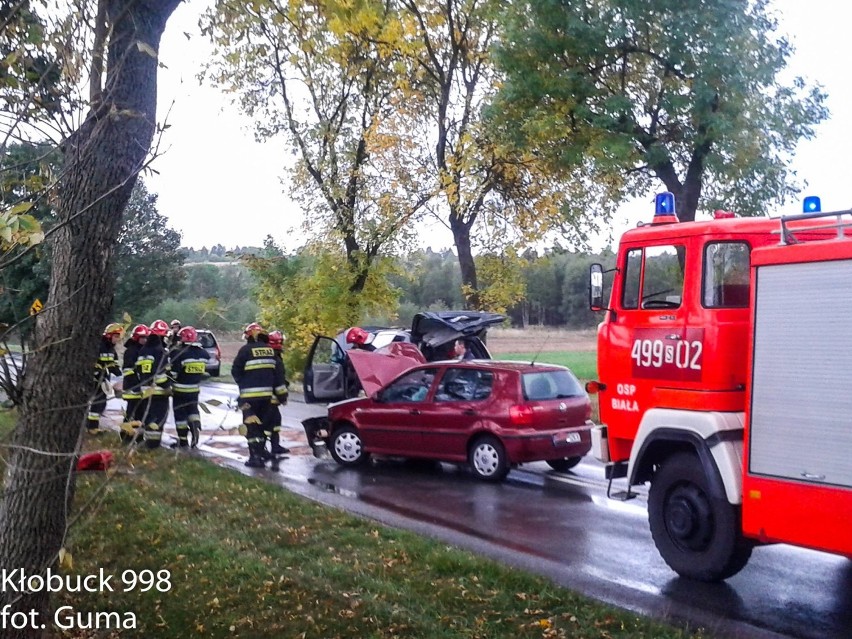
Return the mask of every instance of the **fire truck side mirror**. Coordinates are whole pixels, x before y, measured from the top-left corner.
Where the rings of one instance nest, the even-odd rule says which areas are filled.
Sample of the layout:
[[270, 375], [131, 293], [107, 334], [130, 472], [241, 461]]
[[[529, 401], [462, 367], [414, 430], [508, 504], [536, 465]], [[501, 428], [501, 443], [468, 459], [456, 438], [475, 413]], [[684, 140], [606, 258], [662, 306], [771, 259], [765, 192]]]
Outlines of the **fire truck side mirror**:
[[590, 266], [589, 306], [592, 311], [597, 311], [604, 310], [603, 297], [603, 267], [600, 263], [595, 263]]

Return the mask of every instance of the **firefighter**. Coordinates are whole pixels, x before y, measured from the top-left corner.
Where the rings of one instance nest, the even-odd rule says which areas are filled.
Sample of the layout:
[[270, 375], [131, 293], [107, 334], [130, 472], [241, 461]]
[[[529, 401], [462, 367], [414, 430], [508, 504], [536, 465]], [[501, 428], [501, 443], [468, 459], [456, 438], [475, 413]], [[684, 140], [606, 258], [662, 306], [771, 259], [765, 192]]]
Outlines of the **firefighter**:
[[150, 333], [144, 346], [140, 349], [135, 367], [142, 393], [142, 399], [138, 407], [140, 418], [143, 423], [146, 447], [152, 449], [157, 448], [161, 445], [162, 433], [168, 414], [169, 406], [170, 380], [168, 376], [168, 360], [163, 341], [168, 333], [168, 325], [162, 320], [156, 320], [149, 327]]
[[355, 326], [349, 329], [346, 334], [346, 342], [352, 345], [352, 348], [370, 351], [375, 351], [376, 349], [372, 342], [374, 336], [363, 328]]
[[169, 353], [169, 367], [172, 380], [173, 412], [178, 438], [178, 447], [185, 448], [190, 446], [189, 436], [191, 432], [191, 448], [197, 447], [199, 441], [201, 426], [201, 420], [198, 406], [201, 380], [207, 377], [206, 362], [210, 356], [206, 350], [200, 346], [196, 329], [190, 325], [179, 329], [176, 345]]
[[179, 335], [182, 325], [179, 319], [173, 319], [170, 324], [170, 329], [166, 339], [164, 340], [167, 350], [170, 350], [179, 346]]
[[232, 365], [232, 375], [239, 388], [239, 399], [250, 457], [246, 462], [246, 466], [255, 468], [264, 467], [264, 457], [265, 439], [263, 421], [270, 410], [272, 398], [277, 396], [280, 401], [286, 397], [287, 391], [284, 378], [283, 365], [279, 357], [275, 357], [275, 352], [264, 340], [267, 334], [258, 323], [251, 323], [244, 330], [245, 344], [238, 352]]
[[139, 413], [139, 407], [142, 397], [142, 393], [135, 365], [140, 351], [145, 344], [150, 333], [148, 326], [141, 324], [134, 327], [129, 338], [124, 344], [125, 348], [122, 361], [123, 389], [122, 398], [126, 401], [125, 418], [121, 426], [120, 436], [122, 441], [129, 442], [136, 440], [136, 429], [143, 425]]
[[100, 419], [105, 410], [107, 402], [107, 396], [105, 385], [109, 385], [111, 376], [121, 376], [122, 371], [119, 365], [115, 346], [124, 334], [124, 327], [117, 323], [111, 323], [105, 329], [102, 335], [97, 359], [94, 372], [95, 389], [90, 404], [87, 419], [87, 431], [91, 434], [96, 435], [101, 433]]
[[285, 338], [282, 332], [277, 330], [269, 333], [268, 338], [268, 343], [275, 353], [276, 359], [280, 360], [284, 377], [284, 391], [280, 396], [274, 395], [270, 403], [270, 407], [266, 417], [263, 422], [265, 439], [269, 441], [270, 447], [265, 457], [272, 460], [277, 460], [289, 453], [289, 449], [280, 444], [280, 433], [282, 429], [282, 422], [280, 408], [287, 403], [289, 382], [286, 378], [286, 369], [283, 363], [283, 343]]

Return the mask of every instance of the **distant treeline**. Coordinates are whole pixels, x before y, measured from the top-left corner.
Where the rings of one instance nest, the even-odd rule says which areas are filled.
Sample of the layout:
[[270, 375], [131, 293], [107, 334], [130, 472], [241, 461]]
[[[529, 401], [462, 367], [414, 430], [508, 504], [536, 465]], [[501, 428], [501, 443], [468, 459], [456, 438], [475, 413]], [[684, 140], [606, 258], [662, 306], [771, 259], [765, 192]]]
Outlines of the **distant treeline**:
[[[614, 262], [614, 254], [609, 251], [599, 254], [589, 254], [567, 250], [556, 247], [541, 252], [527, 251], [522, 257], [522, 275], [525, 286], [525, 298], [509, 308], [507, 312], [514, 326], [521, 327], [532, 325], [561, 326], [572, 328], [592, 327], [600, 322], [600, 315], [588, 309], [588, 281], [589, 265], [597, 261], [609, 269]], [[402, 261], [402, 275], [395, 276], [394, 283], [401, 291], [398, 317], [404, 321], [418, 311], [463, 308], [460, 273], [455, 255], [449, 250], [438, 252], [427, 249], [412, 254]]]
[[[229, 249], [220, 244], [208, 249], [182, 249], [187, 258], [184, 267], [186, 275], [179, 292], [150, 311], [153, 316], [175, 316], [185, 322], [195, 322], [213, 329], [236, 331], [258, 312], [251, 272], [240, 263], [239, 255], [258, 255], [263, 250], [256, 247], [238, 247]], [[614, 261], [613, 253], [589, 254], [567, 250], [556, 247], [541, 252], [529, 251], [522, 256], [522, 272], [525, 285], [525, 298], [510, 308], [507, 313], [515, 327], [542, 325], [575, 328], [592, 327], [600, 321], [600, 316], [588, 310], [588, 272], [590, 263], [599, 262], [609, 268]], [[460, 309], [464, 307], [458, 261], [452, 251], [427, 249], [414, 252], [401, 260], [396, 274], [392, 276], [392, 283], [399, 292], [399, 304], [394, 316], [365, 318], [365, 323], [396, 325], [406, 324], [416, 312], [427, 310]]]

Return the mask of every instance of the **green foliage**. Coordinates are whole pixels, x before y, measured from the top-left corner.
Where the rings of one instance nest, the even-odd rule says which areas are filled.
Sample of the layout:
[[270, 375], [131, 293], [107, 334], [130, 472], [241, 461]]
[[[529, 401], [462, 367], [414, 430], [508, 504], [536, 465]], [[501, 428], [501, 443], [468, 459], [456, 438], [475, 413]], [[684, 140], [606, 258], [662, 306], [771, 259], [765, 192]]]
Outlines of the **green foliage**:
[[799, 192], [788, 166], [798, 140], [812, 138], [815, 126], [827, 117], [824, 92], [799, 78], [783, 81], [792, 50], [788, 41], [776, 33], [777, 25], [766, 0], [727, 0], [707, 3], [660, 0], [537, 0], [506, 5], [504, 44], [498, 59], [507, 76], [492, 111], [494, 129], [509, 146], [542, 154], [557, 169], [594, 178], [585, 185], [605, 188], [612, 202], [647, 193], [659, 180], [676, 195], [680, 219], [693, 220], [696, 208], [730, 208], [733, 202], [741, 214], [764, 213], [766, 205]]
[[372, 0], [352, 3], [347, 0], [317, 3], [311, 0], [280, 3], [275, 0], [258, 0], [249, 4], [235, 0], [221, 0], [203, 17], [203, 32], [212, 38], [215, 53], [207, 75], [236, 95], [242, 108], [256, 119], [259, 138], [268, 138], [281, 134], [289, 140], [296, 157], [291, 173], [292, 195], [300, 204], [311, 241], [345, 252], [349, 270], [357, 275], [347, 280], [353, 294], [362, 291], [376, 262], [407, 241], [406, 224], [419, 214], [429, 195], [423, 184], [421, 163], [404, 138], [410, 126], [403, 95], [393, 93], [405, 62], [394, 47], [404, 27], [390, 5]]
[[24, 320], [23, 328], [27, 333], [28, 324], [27, 320], [31, 304], [37, 299], [45, 304], [48, 290], [50, 246], [42, 242], [44, 230], [51, 228], [55, 221], [49, 202], [48, 194], [51, 180], [52, 168], [57, 162], [57, 152], [49, 145], [15, 145], [5, 147], [0, 158], [0, 210], [4, 211], [0, 217], [0, 245], [2, 249], [0, 276], [0, 322], [11, 324]]
[[[183, 257], [180, 251], [180, 235], [168, 226], [168, 220], [156, 210], [156, 195], [148, 192], [142, 181], [138, 180], [123, 215], [123, 224], [117, 242], [114, 316], [126, 312], [133, 317], [140, 316], [181, 287], [184, 276], [182, 269]], [[27, 209], [33, 221], [29, 228], [43, 227], [49, 234], [56, 221], [49, 199], [52, 175], [61, 169], [61, 158], [51, 145], [27, 144], [8, 147], [0, 161], [0, 192], [4, 204], [27, 203], [32, 205]], [[3, 290], [0, 294], [0, 321], [12, 324], [28, 317], [30, 306], [36, 298], [47, 303], [51, 258], [50, 242], [32, 247], [21, 256], [9, 253], [2, 259], [9, 264], [0, 271]]]
[[168, 321], [179, 319], [183, 325], [212, 330], [220, 333], [237, 332], [257, 318], [259, 311], [257, 304], [250, 298], [233, 299], [226, 303], [217, 298], [190, 298], [182, 297], [178, 299], [167, 299], [156, 306], [145, 310], [133, 320], [148, 324], [157, 319]]
[[[463, 308], [464, 299], [461, 293], [461, 283], [458, 265], [455, 255], [451, 251], [433, 252], [430, 248], [413, 252], [400, 259], [399, 274], [391, 274], [390, 280], [392, 285], [402, 291], [402, 301], [411, 305], [416, 311], [458, 309]], [[411, 317], [413, 313], [400, 312], [398, 317], [405, 318]]]
[[39, 14], [39, 9], [45, 15], [49, 15], [49, 8], [42, 2], [36, 0], [29, 2], [6, 2], [0, 5], [0, 23], [2, 27], [0, 41], [0, 99], [3, 103], [5, 115], [20, 124], [61, 112], [64, 93], [62, 82], [62, 71], [66, 56], [55, 47], [48, 26]]
[[197, 263], [226, 263], [233, 264], [238, 257], [244, 255], [255, 255], [260, 253], [262, 249], [258, 247], [242, 247], [238, 246], [228, 250], [223, 244], [218, 244], [208, 249], [206, 246], [199, 249], [189, 248], [183, 248], [186, 258], [186, 263], [190, 264]]
[[146, 324], [156, 319], [180, 319], [183, 324], [223, 332], [235, 332], [256, 319], [259, 311], [253, 292], [255, 283], [251, 273], [241, 262], [224, 261], [213, 264], [209, 263], [189, 264], [183, 267], [184, 280], [178, 291], [173, 291], [171, 297], [154, 307], [145, 309], [140, 317]]
[[127, 312], [132, 316], [139, 315], [164, 300], [181, 287], [185, 274], [182, 268], [184, 257], [180, 249], [180, 233], [168, 227], [168, 220], [158, 212], [156, 207], [157, 195], [149, 192], [142, 181], [138, 179], [123, 215], [123, 221], [117, 244], [115, 298], [113, 307], [116, 313]]
[[[498, 313], [505, 313], [507, 308], [522, 299], [524, 295], [525, 285], [523, 275], [523, 262], [514, 249], [510, 247], [498, 255], [488, 254], [476, 257], [480, 285], [477, 293], [480, 309]], [[465, 284], [462, 291], [467, 297], [474, 292]]]
[[388, 312], [396, 306], [397, 292], [389, 283], [388, 276], [394, 269], [393, 261], [386, 259], [375, 260], [359, 294], [352, 294], [353, 283], [364, 272], [357, 266], [352, 268], [351, 263], [342, 252], [331, 247], [312, 246], [292, 256], [285, 256], [273, 244], [267, 243], [267, 255], [245, 258], [245, 262], [257, 280], [257, 297], [263, 325], [283, 331], [287, 337], [285, 360], [288, 370], [302, 370], [308, 349], [317, 334], [333, 335], [344, 328], [361, 323], [365, 317]]

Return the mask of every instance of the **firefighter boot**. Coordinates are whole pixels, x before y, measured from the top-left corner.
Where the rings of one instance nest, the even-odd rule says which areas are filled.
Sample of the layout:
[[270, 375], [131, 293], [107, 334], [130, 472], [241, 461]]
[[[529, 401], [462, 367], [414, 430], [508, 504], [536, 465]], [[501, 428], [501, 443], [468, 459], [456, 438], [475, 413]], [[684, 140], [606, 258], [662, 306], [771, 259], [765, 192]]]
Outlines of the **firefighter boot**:
[[189, 421], [190, 435], [191, 440], [190, 443], [192, 448], [197, 448], [200, 438], [201, 425], [199, 421], [191, 420]]
[[263, 468], [265, 464], [263, 457], [264, 452], [263, 449], [263, 442], [257, 443], [254, 442], [249, 444], [249, 459], [245, 462], [245, 466], [252, 468]]
[[270, 447], [270, 454], [272, 458], [279, 459], [291, 451], [280, 444], [280, 436], [278, 432], [273, 432], [269, 435]]

